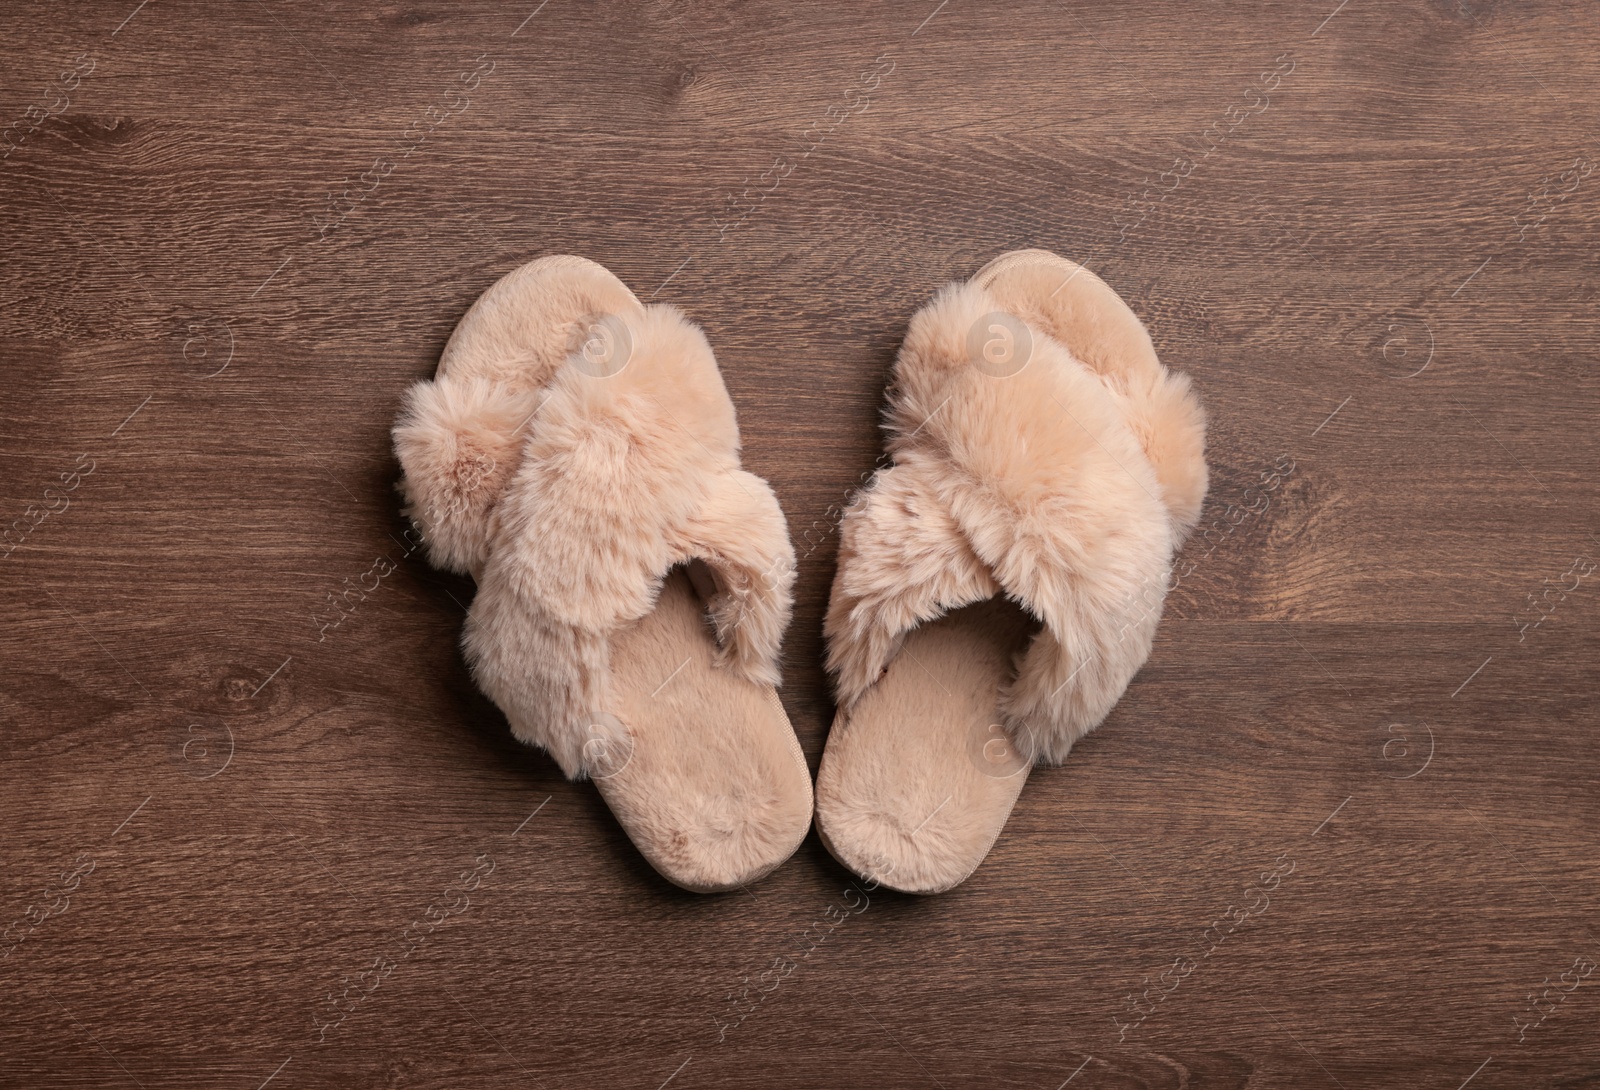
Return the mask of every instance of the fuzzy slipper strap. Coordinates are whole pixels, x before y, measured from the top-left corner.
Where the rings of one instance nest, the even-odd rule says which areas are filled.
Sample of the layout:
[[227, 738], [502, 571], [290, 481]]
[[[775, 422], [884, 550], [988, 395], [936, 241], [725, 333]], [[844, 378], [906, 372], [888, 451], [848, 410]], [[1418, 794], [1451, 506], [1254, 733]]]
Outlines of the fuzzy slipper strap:
[[1001, 589], [962, 532], [933, 484], [939, 467], [925, 460], [914, 459], [879, 471], [854, 499], [841, 524], [839, 558], [825, 625], [828, 647], [827, 667], [836, 675], [840, 704], [849, 707], [870, 687], [897, 652], [903, 634], [958, 607], [995, 596]]
[[543, 388], [586, 339], [611, 327], [596, 324], [609, 317], [638, 315], [644, 306], [608, 269], [573, 255], [551, 255], [528, 263], [502, 277], [473, 304], [447, 342], [434, 378], [416, 383], [408, 390], [392, 437], [403, 472], [399, 488], [406, 501], [405, 512], [421, 530], [429, 559], [438, 568], [476, 576], [486, 560], [493, 532], [493, 508], [520, 463], [528, 420], [543, 398]]
[[717, 475], [696, 511], [678, 533], [677, 559], [704, 562], [712, 574], [712, 585], [700, 588], [707, 600], [719, 647], [718, 662], [757, 683], [778, 686], [780, 643], [791, 616], [793, 584], [796, 576], [795, 557], [782, 511], [768, 482], [741, 469]]
[[430, 561], [437, 567], [464, 575], [480, 570], [487, 555], [492, 509], [518, 466], [524, 437], [519, 430], [537, 404], [534, 392], [514, 389], [483, 376], [419, 381], [407, 391], [399, 420], [393, 430], [394, 446], [404, 471], [401, 489], [407, 501], [404, 512], [422, 533]]
[[1017, 371], [998, 374], [972, 352], [973, 330], [985, 331], [1001, 308], [979, 285], [952, 285], [912, 319], [897, 365], [889, 412], [894, 467], [878, 474], [841, 529], [841, 558], [827, 624], [830, 668], [837, 674], [841, 706], [848, 708], [875, 682], [909, 630], [961, 605], [1003, 593], [1026, 608], [1042, 625], [1001, 698], [1009, 726], [1041, 760], [1062, 760], [1074, 741], [1103, 720], [1149, 653], [1165, 590], [1174, 534], [1160, 481], [1129, 418], [1129, 404], [1062, 345], [1036, 330], [1029, 330], [1029, 357]]
[[568, 365], [550, 381], [530, 422], [519, 465], [496, 506], [490, 543], [463, 640], [477, 683], [504, 711], [517, 738], [547, 748], [572, 778], [586, 772], [584, 746], [611, 710], [611, 646], [617, 631], [651, 613], [669, 569], [688, 560], [702, 560], [714, 575], [708, 610], [720, 641], [719, 664], [750, 679], [770, 683], [778, 677], [778, 644], [790, 610], [793, 561], [781, 511], [767, 483], [740, 469], [734, 411], [703, 333], [672, 307], [652, 306], [627, 317], [623, 335], [632, 348], [625, 367], [607, 375]]

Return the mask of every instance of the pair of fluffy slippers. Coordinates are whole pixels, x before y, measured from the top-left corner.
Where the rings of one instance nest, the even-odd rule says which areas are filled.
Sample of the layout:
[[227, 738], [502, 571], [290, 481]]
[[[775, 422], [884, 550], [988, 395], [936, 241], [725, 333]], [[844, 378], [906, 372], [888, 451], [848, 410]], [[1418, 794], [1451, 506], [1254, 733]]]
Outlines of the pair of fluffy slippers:
[[462, 643], [476, 681], [504, 712], [516, 737], [546, 749], [571, 779], [591, 778], [641, 853], [672, 883], [700, 892], [734, 889], [768, 874], [797, 850], [815, 813], [824, 844], [847, 868], [891, 888], [927, 894], [951, 888], [972, 874], [999, 834], [1034, 763], [1055, 764], [1108, 713], [1150, 651], [1173, 551], [1194, 524], [1206, 489], [1203, 416], [1184, 376], [1167, 373], [1133, 311], [1091, 271], [1041, 250], [1001, 256], [966, 283], [950, 285], [913, 318], [896, 364], [888, 419], [893, 465], [879, 472], [847, 509], [826, 629], [840, 705], [813, 791], [808, 766], [776, 692], [781, 637], [790, 617], [795, 561], [781, 510], [767, 482], [741, 470], [735, 414], [705, 335], [672, 306], [645, 305], [604, 267], [574, 256], [544, 257], [505, 276], [472, 307], [446, 346], [434, 380], [412, 386], [394, 433], [406, 501], [434, 566], [472, 576], [478, 585]]

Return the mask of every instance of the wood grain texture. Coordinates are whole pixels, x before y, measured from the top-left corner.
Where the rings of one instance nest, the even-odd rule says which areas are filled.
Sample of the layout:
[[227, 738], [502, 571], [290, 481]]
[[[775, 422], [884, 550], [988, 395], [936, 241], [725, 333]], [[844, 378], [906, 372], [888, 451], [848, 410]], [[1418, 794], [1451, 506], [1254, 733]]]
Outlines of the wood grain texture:
[[[1600, 588], [1574, 561], [1600, 557], [1595, 383], [1600, 12], [1571, 0], [1360, 0], [1246, 5], [917, 2], [382, 5], [11, 3], [0, 12], [2, 220], [0, 514], [21, 540], [0, 563], [0, 862], [0, 1086], [812, 1087], [1493, 1087], [1600, 1085], [1600, 974], [1565, 990], [1562, 972], [1600, 960], [1600, 745], [1594, 736]], [[1111, 717], [1062, 768], [1035, 773], [991, 858], [963, 888], [930, 900], [881, 894], [839, 923], [848, 878], [811, 837], [792, 862], [745, 894], [705, 898], [672, 889], [640, 859], [589, 785], [570, 785], [475, 691], [456, 646], [471, 584], [427, 569], [405, 540], [387, 432], [405, 386], [430, 372], [455, 321], [497, 276], [544, 252], [582, 253], [705, 325], [740, 415], [747, 467], [774, 483], [802, 558], [782, 696], [814, 769], [832, 716], [819, 640], [839, 505], [879, 457], [883, 384], [907, 319], [939, 285], [1016, 246], [1044, 246], [1091, 265], [1146, 318], [1165, 362], [1192, 374], [1210, 412], [1213, 491], [1147, 665]]]

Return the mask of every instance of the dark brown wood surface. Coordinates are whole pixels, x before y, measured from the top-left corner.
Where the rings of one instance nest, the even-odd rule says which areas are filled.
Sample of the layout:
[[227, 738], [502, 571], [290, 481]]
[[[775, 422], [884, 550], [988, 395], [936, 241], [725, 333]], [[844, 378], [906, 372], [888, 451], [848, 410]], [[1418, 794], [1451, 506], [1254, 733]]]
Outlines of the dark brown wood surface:
[[[2, 391], [0, 738], [0, 1085], [19, 1087], [1332, 1087], [1600, 1085], [1600, 880], [1595, 709], [1600, 623], [1596, 350], [1600, 12], [1575, 0], [1208, 4], [745, 3], [386, 5], [122, 2], [0, 9]], [[788, 865], [744, 894], [680, 893], [649, 870], [588, 784], [569, 784], [475, 691], [456, 645], [471, 587], [408, 554], [388, 431], [406, 385], [430, 373], [454, 322], [496, 277], [541, 253], [582, 253], [705, 324], [740, 415], [747, 467], [773, 481], [802, 558], [783, 697], [814, 769], [832, 713], [818, 631], [834, 564], [836, 508], [877, 459], [884, 380], [906, 320], [939, 285], [1016, 246], [1044, 246], [1094, 266], [1148, 322], [1164, 361], [1191, 374], [1209, 410], [1213, 491], [1147, 665], [1111, 717], [1061, 768], [1035, 772], [990, 859], [964, 887], [933, 899], [874, 894], [865, 910], [813, 835]]]

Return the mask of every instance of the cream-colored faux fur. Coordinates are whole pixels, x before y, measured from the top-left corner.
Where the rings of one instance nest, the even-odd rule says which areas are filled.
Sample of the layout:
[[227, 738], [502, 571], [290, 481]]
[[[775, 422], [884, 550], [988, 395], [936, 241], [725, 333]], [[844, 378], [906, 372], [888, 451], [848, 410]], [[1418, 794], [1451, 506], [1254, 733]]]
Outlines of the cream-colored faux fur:
[[1017, 373], [1000, 377], [973, 363], [969, 333], [1002, 307], [979, 282], [950, 285], [913, 318], [895, 366], [888, 421], [894, 465], [878, 473], [846, 515], [826, 629], [840, 703], [846, 711], [877, 681], [908, 631], [957, 607], [1006, 593], [1043, 623], [1001, 699], [1009, 729], [1046, 763], [1062, 761], [1076, 740], [1104, 719], [1150, 651], [1173, 550], [1196, 520], [1205, 489], [1203, 415], [1184, 378], [1159, 367], [1132, 375], [1108, 374], [1083, 363], [1033, 316], [1031, 357]]
[[520, 428], [537, 404], [532, 394], [477, 375], [457, 379], [449, 377], [417, 383], [407, 392], [401, 418], [393, 432], [397, 454], [405, 470], [402, 485], [407, 514], [421, 530], [428, 556], [436, 567], [466, 575], [482, 569], [491, 536], [491, 510], [520, 463], [523, 435]]
[[1161, 496], [1172, 516], [1175, 549], [1183, 541], [1198, 520], [1209, 479], [1204, 455], [1205, 417], [1186, 374], [1170, 372], [1160, 363], [1147, 329], [1114, 291], [1092, 272], [1044, 250], [1025, 250], [1001, 256], [974, 278], [981, 283], [1001, 282], [996, 291], [1002, 307], [1070, 349], [1077, 359], [1098, 375], [1117, 398], [1161, 483]]
[[[608, 318], [625, 326], [631, 351], [617, 374], [600, 375], [574, 365], [545, 368], [543, 385], [449, 375], [413, 388], [394, 438], [405, 475], [403, 488], [438, 566], [474, 574], [479, 584], [462, 642], [476, 681], [505, 713], [517, 738], [547, 749], [570, 778], [587, 774], [584, 746], [608, 711], [611, 638], [619, 628], [650, 613], [669, 568], [698, 558], [716, 577], [709, 610], [719, 644], [718, 664], [755, 682], [777, 683], [780, 639], [790, 614], [795, 560], [779, 505], [766, 482], [740, 469], [735, 415], [704, 334], [674, 307], [633, 303]], [[581, 299], [567, 310], [585, 315]], [[562, 344], [560, 329], [545, 339]]]
[[422, 531], [427, 554], [436, 567], [476, 576], [488, 554], [494, 504], [519, 464], [529, 416], [542, 399], [544, 389], [601, 318], [610, 315], [638, 315], [644, 306], [608, 269], [575, 255], [548, 255], [509, 272], [488, 289], [461, 320], [444, 348], [435, 378], [412, 386], [394, 432], [395, 448], [404, 472], [400, 485], [408, 515]]

